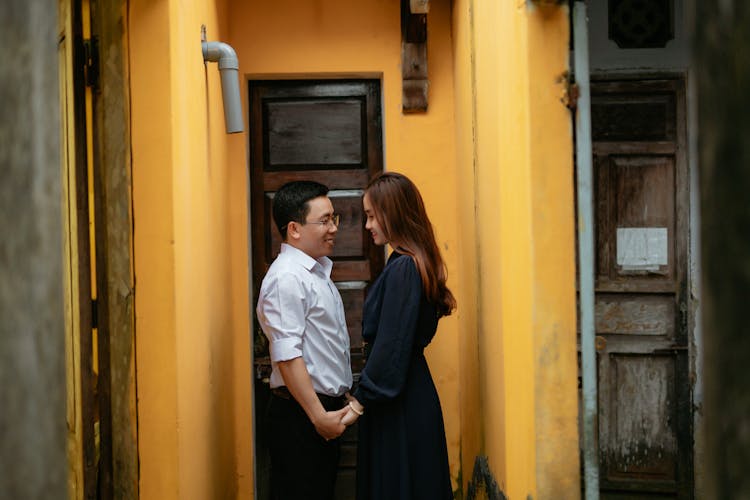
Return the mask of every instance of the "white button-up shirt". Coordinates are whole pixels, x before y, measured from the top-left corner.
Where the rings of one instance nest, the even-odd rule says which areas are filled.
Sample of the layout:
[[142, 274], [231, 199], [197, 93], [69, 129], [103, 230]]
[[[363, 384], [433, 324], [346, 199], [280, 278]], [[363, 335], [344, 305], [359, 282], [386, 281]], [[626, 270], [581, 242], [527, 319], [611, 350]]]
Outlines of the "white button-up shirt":
[[285, 384], [278, 368], [278, 362], [302, 357], [309, 373], [315, 392], [331, 396], [340, 396], [352, 387], [352, 376], [349, 350], [350, 346], [342, 299], [330, 276], [333, 264], [327, 256], [316, 260], [297, 248], [282, 243], [280, 253], [270, 267], [262, 283], [257, 308], [259, 322], [269, 342], [272, 367], [270, 382], [271, 389]]

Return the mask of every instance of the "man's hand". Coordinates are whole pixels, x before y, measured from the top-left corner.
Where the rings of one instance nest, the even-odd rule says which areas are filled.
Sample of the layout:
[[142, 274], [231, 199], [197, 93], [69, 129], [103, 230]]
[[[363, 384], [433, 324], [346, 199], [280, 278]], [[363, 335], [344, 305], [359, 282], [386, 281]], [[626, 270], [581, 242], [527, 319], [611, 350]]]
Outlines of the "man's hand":
[[341, 421], [348, 411], [348, 407], [345, 407], [339, 410], [324, 412], [312, 420], [317, 432], [325, 439], [328, 440], [338, 438], [343, 433], [346, 427]]
[[278, 367], [287, 388], [303, 409], [319, 434], [327, 440], [339, 437], [344, 431], [346, 427], [341, 421], [349, 407], [334, 411], [326, 411], [315, 392], [305, 364], [302, 358], [298, 357], [287, 361], [279, 362]]

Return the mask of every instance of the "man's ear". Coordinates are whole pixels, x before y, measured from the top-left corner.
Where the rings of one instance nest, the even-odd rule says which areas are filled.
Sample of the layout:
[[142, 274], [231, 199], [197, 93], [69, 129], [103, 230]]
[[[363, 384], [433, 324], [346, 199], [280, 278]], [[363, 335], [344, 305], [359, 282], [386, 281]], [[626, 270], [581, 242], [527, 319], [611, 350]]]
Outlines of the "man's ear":
[[287, 240], [299, 240], [301, 236], [300, 230], [300, 224], [295, 221], [290, 221], [287, 226]]

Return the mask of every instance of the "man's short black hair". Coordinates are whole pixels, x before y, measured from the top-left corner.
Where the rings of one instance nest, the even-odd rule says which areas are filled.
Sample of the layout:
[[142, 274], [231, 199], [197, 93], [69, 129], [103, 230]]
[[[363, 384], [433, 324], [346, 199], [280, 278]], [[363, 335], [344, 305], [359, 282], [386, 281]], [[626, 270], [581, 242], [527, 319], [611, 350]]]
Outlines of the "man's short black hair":
[[273, 216], [278, 229], [284, 241], [286, 240], [287, 232], [287, 226], [291, 221], [304, 223], [310, 208], [308, 202], [312, 199], [323, 196], [326, 196], [329, 191], [328, 187], [317, 182], [311, 181], [293, 181], [283, 185], [275, 194], [273, 204]]

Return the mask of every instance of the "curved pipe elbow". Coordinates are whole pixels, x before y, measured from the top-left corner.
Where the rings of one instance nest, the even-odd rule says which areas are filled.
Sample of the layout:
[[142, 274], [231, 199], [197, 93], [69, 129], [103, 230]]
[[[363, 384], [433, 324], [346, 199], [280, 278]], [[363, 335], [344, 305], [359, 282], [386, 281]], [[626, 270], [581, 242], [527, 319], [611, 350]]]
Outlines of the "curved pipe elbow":
[[219, 62], [219, 70], [226, 69], [239, 69], [238, 59], [235, 50], [228, 44], [221, 42], [202, 42], [203, 57], [204, 61], [213, 62]]

